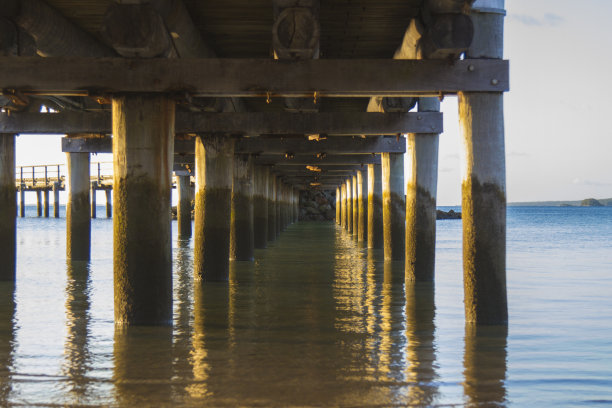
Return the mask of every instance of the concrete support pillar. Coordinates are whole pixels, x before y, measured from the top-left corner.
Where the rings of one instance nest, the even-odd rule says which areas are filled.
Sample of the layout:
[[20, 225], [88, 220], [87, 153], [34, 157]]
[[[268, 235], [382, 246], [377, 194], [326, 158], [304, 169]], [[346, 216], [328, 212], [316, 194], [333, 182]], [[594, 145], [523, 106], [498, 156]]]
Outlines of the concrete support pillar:
[[358, 242], [367, 242], [367, 233], [368, 217], [367, 213], [368, 205], [368, 189], [367, 170], [363, 169], [365, 170], [357, 171], [357, 185], [358, 207]]
[[233, 183], [232, 192], [231, 215], [230, 252], [230, 259], [240, 261], [252, 261], [254, 258], [254, 219], [253, 197], [254, 177], [253, 160], [251, 155], [238, 155], [234, 157]]
[[60, 214], [60, 202], [59, 197], [60, 187], [60, 183], [58, 182], [54, 182], [52, 187], [53, 195], [53, 208], [54, 218], [59, 218]]
[[[434, 281], [435, 259], [436, 221], [436, 205], [438, 170], [438, 152], [439, 138], [438, 134], [409, 134], [407, 141], [407, 152], [408, 168], [406, 190], [406, 258], [405, 269], [407, 281], [428, 282]], [[419, 98], [419, 112], [432, 112], [439, 111], [440, 103], [438, 98]]]
[[114, 175], [113, 181], [115, 214], [113, 219], [114, 237], [114, 263], [115, 323], [127, 325], [169, 325], [172, 319], [172, 263], [171, 240], [171, 199], [175, 117], [175, 103], [165, 96], [139, 95], [132, 94], [113, 97], [112, 112]]
[[296, 188], [294, 194], [294, 222], [298, 222], [299, 220], [299, 198], [300, 192], [298, 188]]
[[255, 168], [255, 188], [253, 200], [254, 216], [254, 247], [260, 249], [266, 248], [268, 239], [268, 205], [269, 171], [268, 167], [261, 166]]
[[352, 186], [352, 177], [349, 177], [346, 182], [347, 200], [347, 205], [346, 203], [347, 211], [346, 209], [347, 215], [347, 232], [352, 235], [353, 231], [353, 209]]
[[179, 239], [189, 239], [192, 235], [192, 228], [191, 205], [192, 198], [191, 179], [191, 175], [182, 175], [177, 177], [177, 196], [178, 194], [177, 213], [178, 235]]
[[276, 176], [270, 172], [268, 180], [269, 184], [268, 193], [268, 241], [276, 241]]
[[279, 237], [282, 230], [281, 216], [282, 198], [282, 182], [279, 177], [276, 177], [275, 183], [276, 185], [276, 203], [275, 207], [276, 229], [276, 236]]
[[229, 260], [232, 186], [233, 182], [234, 154], [234, 140], [227, 136], [196, 137], [196, 193], [194, 255], [194, 271], [196, 280], [211, 281], [229, 281]]
[[368, 164], [368, 209], [367, 213], [368, 217], [367, 225], [368, 239], [368, 248], [377, 249], [383, 248], [384, 239], [383, 234], [382, 198], [382, 179], [381, 166], [377, 164]]
[[[464, 148], [462, 188], [463, 250], [465, 306], [466, 322], [480, 324], [508, 324], [506, 283], [506, 206], [504, 120], [503, 113], [503, 93], [459, 93], [459, 116]], [[484, 2], [480, 0], [475, 3], [472, 15], [475, 29], [474, 39], [465, 59], [476, 58], [503, 58], [503, 0]]]
[[111, 219], [112, 215], [112, 190], [108, 188], [106, 190], [105, 188], [106, 208], [106, 217]]
[[97, 182], [93, 181], [95, 182], [91, 182], [91, 193], [90, 191], [91, 199], [91, 218], [94, 219], [96, 218], [97, 203], [96, 200]]
[[353, 230], [352, 235], [357, 238], [358, 235], [359, 210], [357, 181], [357, 176], [353, 174], [352, 179], [352, 220]]
[[277, 204], [277, 222], [278, 228], [277, 228], [279, 235], [283, 231], [285, 227], [284, 222], [285, 202], [284, 198], [285, 190], [285, 185], [281, 180], [278, 187]]
[[90, 187], [89, 183], [90, 173], [90, 153], [67, 153], [67, 166], [68, 175], [67, 186], [68, 198], [66, 208], [66, 219], [67, 241], [66, 249], [67, 253], [67, 258], [73, 260], [90, 260], [90, 239], [91, 231], [90, 208]]
[[0, 212], [0, 281], [15, 281], [16, 267], [16, 201], [15, 178], [15, 134], [0, 134], [0, 207], [2, 210]]
[[43, 191], [43, 215], [45, 218], [49, 218], [49, 190], [47, 189]]
[[37, 206], [37, 216], [40, 217], [42, 216], [42, 191], [40, 190], [36, 190]]
[[405, 217], [404, 182], [404, 153], [382, 153], [381, 167], [382, 171], [383, 215], [384, 255], [384, 260], [403, 260], [405, 251]]
[[21, 218], [25, 217], [25, 184], [21, 184], [20, 189], [20, 207], [19, 214]]
[[346, 219], [346, 209], [347, 211], [346, 204], [346, 183], [342, 183], [340, 186], [340, 195], [341, 193], [340, 202], [341, 209], [340, 212], [341, 212], [340, 217], [340, 223], [341, 227], [346, 229], [347, 228]]
[[288, 191], [289, 203], [288, 201], [289, 211], [289, 224], [293, 224], [295, 215], [294, 212], [295, 208], [294, 204], [295, 194], [295, 189], [291, 186]]
[[341, 198], [340, 187], [336, 187], [336, 205], [335, 209], [336, 211], [335, 220], [336, 224], [340, 225], [341, 223]]

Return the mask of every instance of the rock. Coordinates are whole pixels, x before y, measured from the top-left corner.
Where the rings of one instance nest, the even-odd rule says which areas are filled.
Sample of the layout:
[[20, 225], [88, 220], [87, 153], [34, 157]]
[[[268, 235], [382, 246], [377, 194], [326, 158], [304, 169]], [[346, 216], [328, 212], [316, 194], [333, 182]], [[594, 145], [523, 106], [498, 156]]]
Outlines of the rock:
[[330, 210], [331, 210], [332, 207], [328, 204], [325, 204], [320, 206], [319, 205], [318, 210], [322, 213], [324, 213]]
[[460, 212], [456, 212], [452, 209], [447, 212], [440, 210], [436, 210], [436, 219], [438, 220], [457, 219], [461, 219], [461, 214]]
[[299, 206], [299, 219], [302, 221], [322, 221], [335, 219], [335, 191], [301, 190], [299, 195], [300, 199]]

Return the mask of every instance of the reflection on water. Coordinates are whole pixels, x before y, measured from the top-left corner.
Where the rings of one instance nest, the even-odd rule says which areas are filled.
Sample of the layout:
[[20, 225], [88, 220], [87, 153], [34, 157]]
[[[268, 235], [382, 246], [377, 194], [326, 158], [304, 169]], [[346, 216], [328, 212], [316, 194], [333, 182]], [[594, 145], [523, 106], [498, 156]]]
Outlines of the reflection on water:
[[64, 360], [62, 372], [67, 378], [65, 385], [68, 389], [68, 393], [72, 395], [72, 400], [79, 404], [87, 402], [88, 385], [89, 381], [87, 377], [93, 363], [89, 347], [90, 321], [90, 294], [91, 288], [89, 264], [87, 261], [67, 261], [67, 275], [65, 295], [66, 299], [65, 305], [66, 321], [66, 336], [64, 346]]
[[115, 399], [121, 406], [145, 406], [154, 403], [162, 406], [172, 404], [172, 390], [171, 381], [173, 373], [172, 361], [172, 327], [129, 327], [115, 326], [113, 358], [114, 366], [113, 378]]
[[[31, 362], [46, 359], [50, 376], [17, 384], [21, 387], [17, 398], [14, 391], [15, 355], [15, 304], [12, 287], [0, 285], [0, 362], [2, 380], [0, 406], [22, 400], [61, 405], [168, 406], [172, 405], [219, 406], [428, 406], [445, 403], [439, 370], [434, 285], [417, 283], [404, 286], [404, 264], [384, 261], [382, 251], [370, 251], [359, 246], [353, 238], [334, 225], [311, 223], [289, 227], [269, 249], [256, 252], [255, 262], [231, 262], [229, 282], [194, 283], [191, 240], [177, 240], [174, 249], [174, 327], [115, 327], [112, 321], [96, 318], [96, 304], [113, 304], [111, 295], [97, 302], [97, 293], [112, 294], [112, 269], [100, 271], [100, 264], [68, 262], [65, 276], [56, 278], [65, 286], [64, 306], [49, 312], [64, 315], [65, 331], [60, 356], [37, 349], [21, 359]], [[505, 402], [506, 338], [495, 331], [465, 331], [464, 394], [469, 403]], [[99, 351], [101, 343], [110, 345], [107, 353]], [[55, 372], [53, 366], [56, 358], [60, 362]], [[27, 311], [28, 304], [16, 306]]]
[[15, 331], [15, 285], [11, 282], [0, 282], [0, 406], [7, 406], [10, 399], [12, 388], [12, 379]]
[[430, 405], [434, 403], [437, 397], [438, 389], [436, 382], [438, 380], [436, 360], [435, 320], [434, 283], [409, 282], [405, 287], [406, 297], [406, 327], [407, 349], [407, 381], [414, 385], [410, 386], [409, 403], [417, 405]]
[[504, 326], [477, 326], [467, 324], [465, 332], [464, 371], [465, 380], [463, 385], [465, 396], [468, 402], [475, 405], [489, 403], [503, 405], [506, 401], [506, 390], [505, 385], [507, 366], [507, 344], [508, 328]]

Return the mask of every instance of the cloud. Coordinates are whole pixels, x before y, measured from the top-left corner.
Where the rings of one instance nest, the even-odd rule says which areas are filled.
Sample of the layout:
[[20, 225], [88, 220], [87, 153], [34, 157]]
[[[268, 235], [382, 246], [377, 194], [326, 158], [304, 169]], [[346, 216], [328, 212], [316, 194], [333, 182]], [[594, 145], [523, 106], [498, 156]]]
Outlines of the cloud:
[[522, 14], [511, 14], [508, 16], [509, 18], [527, 26], [536, 26], [540, 27], [547, 26], [558, 26], [564, 23], [565, 19], [557, 14], [551, 13], [547, 13], [540, 17], [536, 17], [528, 15]]
[[552, 13], [548, 13], [544, 15], [544, 20], [548, 25], [553, 26], [557, 26], [562, 24], [566, 21], [565, 20], [564, 18], [558, 15]]
[[612, 182], [602, 182], [590, 180], [584, 180], [579, 178], [575, 178], [572, 182], [573, 184], [578, 185], [602, 187], [612, 186]]

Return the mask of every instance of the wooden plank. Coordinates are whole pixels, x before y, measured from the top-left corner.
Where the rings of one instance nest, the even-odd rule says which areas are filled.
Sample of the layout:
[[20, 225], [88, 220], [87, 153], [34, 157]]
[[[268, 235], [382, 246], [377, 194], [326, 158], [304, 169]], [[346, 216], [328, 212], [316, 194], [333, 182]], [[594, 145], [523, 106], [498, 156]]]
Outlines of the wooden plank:
[[308, 153], [313, 154], [325, 153], [326, 154], [355, 154], [388, 152], [401, 153], [406, 152], [406, 143], [405, 138], [387, 137], [347, 138], [345, 137], [330, 137], [317, 141], [304, 138], [257, 138], [241, 139], [235, 144], [235, 153], [254, 153], [277, 154], [283, 155], [290, 153], [303, 155]]
[[[303, 156], [310, 155], [309, 159], [318, 160], [314, 155], [321, 154], [327, 155], [340, 154], [358, 154], [390, 152], [397, 153], [402, 153], [406, 151], [406, 143], [404, 138], [384, 137], [374, 137], [349, 139], [345, 137], [330, 137], [320, 141], [310, 141], [304, 138], [292, 138], [288, 139], [272, 138], [243, 138], [236, 142], [235, 153], [243, 153], [275, 155], [274, 159], [282, 159], [286, 154]], [[62, 141], [62, 152], [75, 152], [112, 153], [112, 137], [98, 138], [72, 138], [64, 137]], [[176, 154], [193, 154], [195, 150], [195, 140], [184, 140], [176, 139], [174, 148]]]
[[[442, 133], [442, 114], [436, 112], [430, 113], [363, 113], [359, 112], [309, 113], [267, 112], [221, 113], [198, 113], [176, 112], [175, 133], [225, 133], [239, 135], [260, 135], [264, 134], [277, 135], [304, 134], [353, 135], [393, 135], [407, 133]], [[0, 113], [0, 133], [65, 134], [86, 133], [109, 134], [112, 130], [110, 113], [83, 113], [79, 112], [41, 113], [19, 112], [15, 113]]]
[[[71, 138], [65, 137], [61, 139], [62, 148], [62, 152], [67, 152], [74, 153], [78, 152], [101, 153], [112, 153], [112, 137], [94, 138]], [[174, 149], [175, 154], [195, 153], [195, 142], [192, 140], [180, 140], [176, 139]]]
[[314, 97], [315, 91], [318, 97], [422, 96], [463, 91], [476, 92], [503, 92], [509, 90], [509, 63], [502, 60], [462, 60], [453, 62], [434, 60], [332, 60], [321, 59], [296, 61], [265, 59], [162, 59], [88, 58], [59, 57], [55, 58], [21, 57], [1, 57], [0, 62], [0, 88], [47, 94], [88, 94], [95, 95], [119, 92], [157, 92], [211, 96], [270, 97]]
[[369, 154], [348, 154], [344, 155], [328, 155], [322, 159], [311, 155], [305, 156], [296, 156], [292, 158], [276, 155], [260, 155], [255, 158], [255, 163], [258, 164], [280, 166], [294, 166], [317, 165], [332, 165], [336, 166], [353, 165], [380, 164], [381, 162], [379, 154], [375, 155]]

